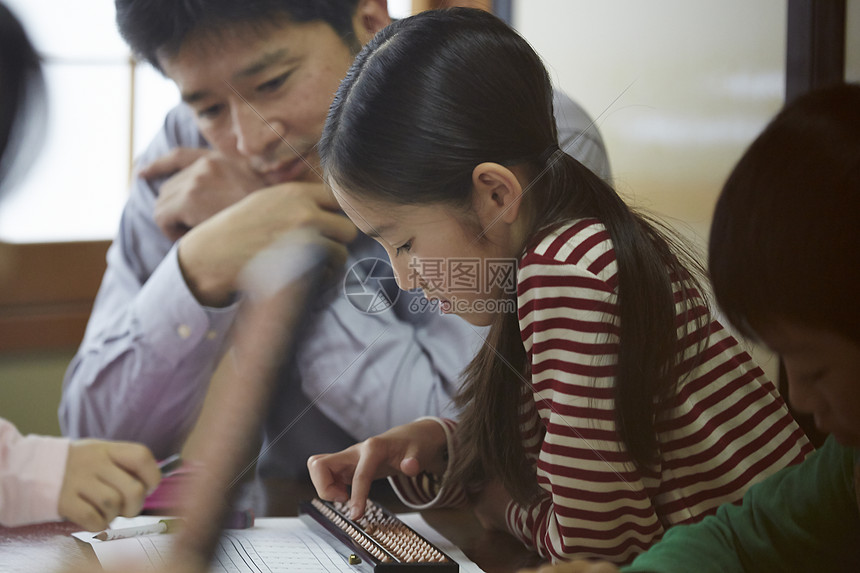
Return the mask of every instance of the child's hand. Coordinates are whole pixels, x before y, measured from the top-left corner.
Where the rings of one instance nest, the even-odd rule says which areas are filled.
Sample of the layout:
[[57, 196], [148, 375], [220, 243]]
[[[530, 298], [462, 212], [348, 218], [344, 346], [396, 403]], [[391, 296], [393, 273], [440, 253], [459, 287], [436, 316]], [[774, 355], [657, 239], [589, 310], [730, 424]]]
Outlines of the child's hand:
[[[324, 500], [345, 502], [349, 499], [351, 518], [356, 519], [363, 515], [371, 482], [376, 479], [400, 473], [413, 477], [424, 471], [442, 475], [447, 467], [444, 454], [447, 445], [445, 433], [440, 424], [433, 420], [421, 420], [397, 427], [337, 453], [316, 455], [309, 458], [308, 468], [319, 497]], [[351, 484], [351, 497], [346, 489]]]
[[139, 513], [145, 496], [157, 486], [161, 478], [156, 461], [146, 446], [125, 442], [113, 442], [97, 440], [82, 440], [71, 442], [58, 507], [59, 515], [91, 531], [103, 529], [118, 515], [133, 516]]
[[577, 561], [544, 565], [536, 569], [520, 570], [519, 573], [619, 573], [620, 570], [613, 564], [606, 562], [598, 562], [582, 560]]

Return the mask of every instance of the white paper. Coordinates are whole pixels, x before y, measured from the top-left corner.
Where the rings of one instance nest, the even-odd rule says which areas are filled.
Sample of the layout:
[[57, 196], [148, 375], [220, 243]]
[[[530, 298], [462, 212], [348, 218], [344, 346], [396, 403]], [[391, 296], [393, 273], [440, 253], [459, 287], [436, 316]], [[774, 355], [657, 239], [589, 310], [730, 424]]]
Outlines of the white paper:
[[[217, 556], [210, 569], [211, 573], [237, 573], [267, 571], [274, 573], [299, 571], [309, 573], [354, 573], [354, 569], [349, 566], [333, 547], [311, 530], [298, 517], [284, 518], [256, 518], [254, 527], [247, 529], [230, 529], [224, 531]], [[168, 561], [170, 549], [175, 536], [171, 534], [146, 535], [127, 539], [117, 539], [104, 542], [93, 538], [94, 532], [76, 532], [73, 536], [91, 544], [102, 566], [107, 570], [116, 567], [126, 568], [131, 563], [148, 570], [163, 568]], [[428, 525], [418, 513], [398, 514], [399, 518], [456, 561], [462, 573], [483, 573], [479, 567], [468, 559], [462, 551]], [[135, 518], [119, 518], [111, 523], [111, 528], [132, 527], [156, 522], [164, 516], [142, 516]]]
[[[109, 529], [121, 529], [148, 525], [159, 522], [159, 520], [168, 518], [171, 516], [139, 516], [131, 518], [121, 517], [115, 518], [109, 525]], [[103, 543], [107, 543], [93, 537], [99, 532], [84, 531], [72, 533], [72, 536], [80, 540], [94, 545]]]

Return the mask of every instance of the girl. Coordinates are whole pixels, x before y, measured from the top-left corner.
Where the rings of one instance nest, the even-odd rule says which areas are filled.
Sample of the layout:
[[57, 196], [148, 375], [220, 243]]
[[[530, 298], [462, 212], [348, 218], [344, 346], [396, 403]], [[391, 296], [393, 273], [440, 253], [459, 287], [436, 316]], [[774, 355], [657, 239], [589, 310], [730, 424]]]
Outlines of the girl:
[[[469, 495], [484, 526], [506, 528], [553, 561], [592, 556], [625, 563], [660, 538], [668, 526], [699, 520], [725, 502], [737, 501], [751, 484], [785, 466], [801, 461], [812, 449], [771, 384], [729, 333], [710, 316], [695, 275], [695, 268], [657, 226], [631, 211], [609, 186], [557, 147], [550, 80], [536, 53], [522, 38], [493, 16], [473, 9], [425, 12], [387, 27], [361, 52], [336, 95], [320, 145], [324, 169], [341, 206], [356, 225], [387, 248], [400, 288], [420, 288], [446, 312], [455, 312], [474, 325], [490, 325], [484, 347], [466, 371], [459, 401], [463, 409], [461, 420], [420, 419], [338, 453], [312, 457], [308, 465], [320, 498], [346, 501], [350, 483], [352, 515], [361, 516], [371, 479], [389, 475], [400, 496], [418, 508], [462, 502]], [[504, 262], [515, 263], [515, 283], [508, 293]], [[506, 301], [515, 301], [514, 310], [506, 313]]]

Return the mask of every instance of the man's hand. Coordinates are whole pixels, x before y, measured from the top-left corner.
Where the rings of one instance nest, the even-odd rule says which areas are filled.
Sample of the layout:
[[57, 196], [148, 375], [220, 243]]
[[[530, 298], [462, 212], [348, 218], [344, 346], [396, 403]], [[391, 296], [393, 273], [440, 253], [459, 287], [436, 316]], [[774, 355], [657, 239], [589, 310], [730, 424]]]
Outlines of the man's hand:
[[155, 221], [168, 238], [175, 241], [188, 231], [227, 207], [231, 206], [252, 192], [265, 187], [263, 179], [248, 167], [227, 158], [212, 150], [188, 148], [177, 148], [140, 170], [138, 176], [147, 179], [170, 177], [161, 185], [155, 208]]
[[258, 253], [289, 231], [304, 228], [317, 230], [326, 242], [335, 265], [342, 265], [346, 257], [346, 244], [356, 237], [358, 230], [341, 211], [329, 188], [320, 183], [286, 183], [254, 192], [195, 227], [180, 240], [178, 253], [180, 266], [187, 284], [199, 302], [207, 306], [222, 306], [228, 303], [233, 292], [237, 291], [237, 278], [243, 267]]

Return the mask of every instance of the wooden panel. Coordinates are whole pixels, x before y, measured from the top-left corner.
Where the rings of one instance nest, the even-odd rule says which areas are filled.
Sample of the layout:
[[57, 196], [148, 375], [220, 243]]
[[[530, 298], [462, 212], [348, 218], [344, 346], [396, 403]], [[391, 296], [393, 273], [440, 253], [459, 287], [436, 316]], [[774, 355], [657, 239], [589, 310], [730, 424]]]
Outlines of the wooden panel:
[[72, 306], [65, 305], [12, 308], [0, 307], [0, 353], [28, 350], [76, 348], [81, 342], [92, 307], [92, 303]]
[[0, 259], [2, 266], [0, 285], [0, 352], [43, 349], [75, 348], [80, 342], [106, 265], [105, 254], [110, 243], [106, 241], [22, 244], [0, 243]]
[[10, 265], [13, 274], [0, 284], [0, 306], [62, 302], [77, 302], [92, 299], [99, 285], [106, 266], [105, 257], [109, 242], [105, 241], [17, 244], [0, 243], [0, 257]]

